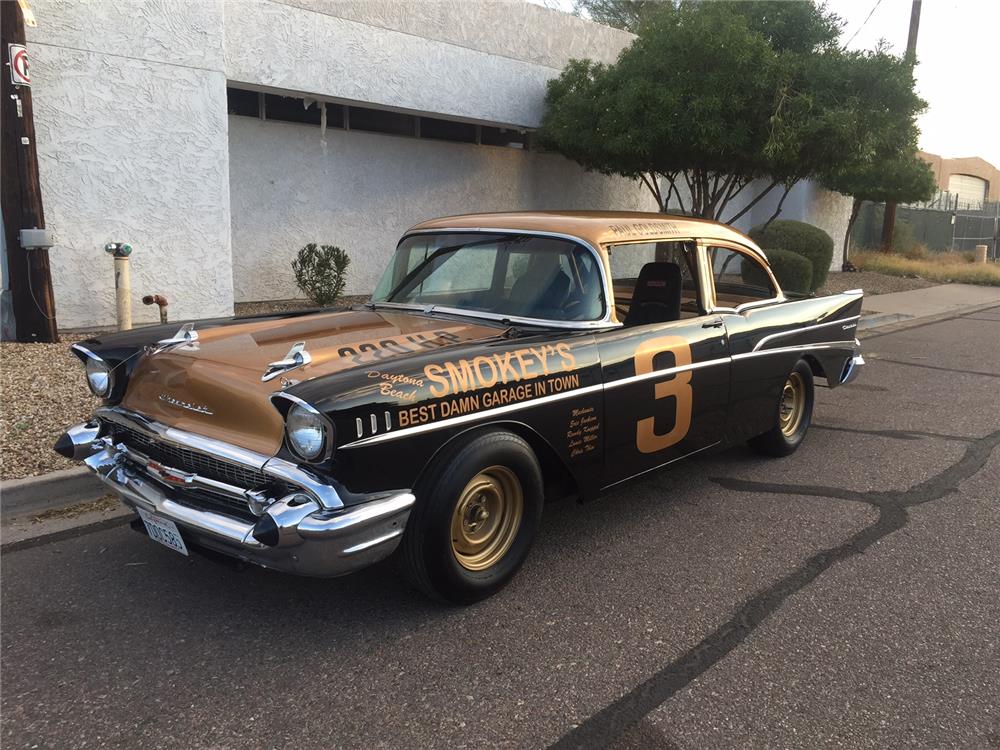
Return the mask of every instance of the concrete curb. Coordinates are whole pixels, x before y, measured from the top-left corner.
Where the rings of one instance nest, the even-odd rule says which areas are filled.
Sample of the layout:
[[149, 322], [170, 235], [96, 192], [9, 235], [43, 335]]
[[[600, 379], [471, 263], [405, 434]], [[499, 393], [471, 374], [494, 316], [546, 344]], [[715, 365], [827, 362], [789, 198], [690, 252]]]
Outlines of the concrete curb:
[[903, 321], [918, 319], [914, 316], [898, 313], [872, 313], [866, 314], [862, 311], [862, 316], [858, 323], [857, 330], [864, 330], [892, 324]]
[[42, 475], [7, 481], [0, 483], [0, 518], [5, 523], [14, 518], [37, 513], [56, 508], [94, 500], [109, 493], [101, 481], [87, 467], [77, 467], [70, 469], [57, 471]]
[[[0, 508], [4, 524], [14, 518], [39, 513], [44, 511], [94, 500], [108, 494], [109, 490], [85, 466], [53, 472], [44, 475], [0, 483]], [[901, 324], [901, 328], [960, 317], [982, 310], [999, 307], [996, 303], [987, 303], [925, 316], [916, 316], [899, 313], [863, 313], [856, 330], [864, 331]]]

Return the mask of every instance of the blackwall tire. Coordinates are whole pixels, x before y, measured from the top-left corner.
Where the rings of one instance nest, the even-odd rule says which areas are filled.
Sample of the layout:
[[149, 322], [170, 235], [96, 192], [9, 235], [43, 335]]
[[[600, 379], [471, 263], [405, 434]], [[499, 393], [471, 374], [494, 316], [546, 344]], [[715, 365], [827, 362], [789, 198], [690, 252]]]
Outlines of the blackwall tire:
[[456, 604], [469, 604], [493, 595], [511, 580], [527, 557], [537, 532], [543, 505], [543, 485], [542, 474], [535, 454], [523, 439], [509, 431], [491, 430], [447, 448], [435, 460], [415, 489], [416, 501], [397, 554], [397, 561], [408, 580], [433, 599]]
[[800, 359], [788, 376], [776, 406], [773, 426], [769, 431], [748, 441], [751, 448], [762, 455], [781, 457], [792, 454], [803, 441], [811, 423], [814, 403], [814, 385], [812, 371], [808, 363]]

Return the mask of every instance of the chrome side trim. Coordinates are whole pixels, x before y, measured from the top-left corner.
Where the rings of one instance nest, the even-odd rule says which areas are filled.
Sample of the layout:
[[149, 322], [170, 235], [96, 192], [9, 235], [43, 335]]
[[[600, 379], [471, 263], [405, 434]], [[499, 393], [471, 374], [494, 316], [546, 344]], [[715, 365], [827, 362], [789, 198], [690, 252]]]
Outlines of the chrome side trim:
[[854, 349], [855, 345], [854, 341], [836, 341], [832, 342], [827, 342], [797, 345], [761, 350], [756, 350], [744, 353], [732, 355], [732, 359], [736, 361], [744, 359], [783, 353], [840, 348], [849, 349]]
[[722, 364], [731, 364], [731, 357], [725, 357], [716, 359], [684, 365], [676, 367], [657, 370], [639, 375], [635, 375], [604, 383], [604, 389], [608, 390], [632, 383], [666, 376]]
[[[799, 334], [807, 331], [819, 329], [838, 324], [846, 324], [860, 320], [860, 315], [849, 317], [803, 327], [771, 334], [760, 339], [755, 346], [753, 351], [759, 350], [768, 342], [780, 338]], [[847, 330], [858, 327], [856, 323], [852, 326], [844, 326], [843, 330]]]
[[[558, 328], [581, 330], [620, 328], [622, 324], [613, 319], [614, 298], [613, 290], [602, 255], [596, 248], [587, 241], [575, 235], [538, 230], [519, 230], [484, 227], [470, 228], [446, 228], [411, 230], [404, 234], [397, 246], [409, 237], [414, 235], [475, 233], [548, 237], [566, 240], [586, 248], [592, 253], [598, 266], [602, 281], [603, 292], [604, 314], [600, 319], [589, 321], [559, 321], [472, 311], [437, 306], [433, 307], [433, 312], [443, 312], [477, 318]], [[375, 305], [397, 304], [376, 302]]]

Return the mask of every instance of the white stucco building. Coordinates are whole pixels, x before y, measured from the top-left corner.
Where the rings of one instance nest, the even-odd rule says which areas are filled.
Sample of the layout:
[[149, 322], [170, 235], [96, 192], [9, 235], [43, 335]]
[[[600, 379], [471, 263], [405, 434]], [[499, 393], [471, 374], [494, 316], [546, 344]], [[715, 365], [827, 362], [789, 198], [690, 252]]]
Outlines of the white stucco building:
[[[234, 302], [298, 297], [290, 265], [297, 249], [309, 242], [342, 245], [352, 257], [347, 294], [368, 293], [401, 232], [422, 219], [454, 213], [542, 208], [656, 210], [654, 200], [635, 182], [588, 173], [561, 157], [530, 150], [530, 131], [540, 123], [546, 83], [574, 56], [611, 62], [631, 38], [629, 34], [518, 0], [210, 0], [197, 2], [31, 0], [39, 26], [28, 30], [37, 143], [46, 220], [56, 243], [50, 252], [59, 324], [66, 329], [114, 324], [113, 263], [102, 247], [111, 240], [131, 243], [135, 321], [155, 321], [156, 312], [137, 303], [142, 293], [167, 295], [172, 319], [232, 314]], [[800, 216], [806, 219], [816, 200], [806, 195]]]

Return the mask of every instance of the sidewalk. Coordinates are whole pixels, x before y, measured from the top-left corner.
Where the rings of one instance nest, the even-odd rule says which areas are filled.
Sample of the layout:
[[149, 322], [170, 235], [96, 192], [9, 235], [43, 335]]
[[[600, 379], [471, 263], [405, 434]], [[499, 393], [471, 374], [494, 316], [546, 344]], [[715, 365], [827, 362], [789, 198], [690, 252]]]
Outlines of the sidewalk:
[[977, 308], [1000, 304], [1000, 287], [959, 284], [945, 284], [921, 289], [864, 297], [860, 330], [912, 319], [938, 316], [943, 314], [965, 312]]

